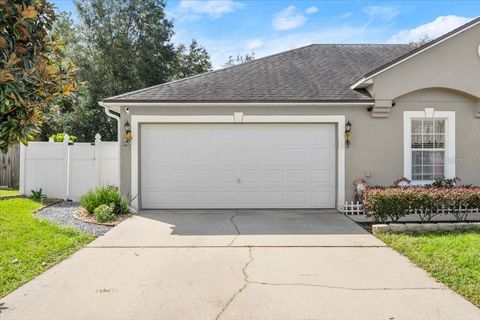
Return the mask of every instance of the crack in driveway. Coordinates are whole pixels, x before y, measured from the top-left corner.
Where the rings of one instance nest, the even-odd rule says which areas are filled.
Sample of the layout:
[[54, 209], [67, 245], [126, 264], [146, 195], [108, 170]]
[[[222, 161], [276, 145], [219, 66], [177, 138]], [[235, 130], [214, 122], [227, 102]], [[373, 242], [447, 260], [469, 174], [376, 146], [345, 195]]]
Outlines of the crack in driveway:
[[396, 288], [392, 287], [366, 288], [358, 288], [341, 286], [337, 286], [322, 284], [314, 284], [297, 282], [293, 283], [274, 283], [268, 282], [250, 281], [248, 272], [247, 274], [247, 269], [252, 262], [254, 261], [253, 252], [254, 247], [250, 246], [249, 249], [249, 260], [245, 264], [242, 269], [243, 279], [244, 283], [234, 294], [227, 302], [225, 305], [215, 318], [215, 320], [219, 320], [227, 309], [238, 296], [246, 289], [248, 285], [253, 284], [271, 286], [289, 286], [312, 287], [316, 287], [330, 289], [353, 291], [397, 291], [420, 290], [450, 290], [445, 287], [402, 287]]
[[230, 220], [233, 225], [235, 229], [237, 234], [235, 236], [232, 240], [227, 246], [229, 247], [233, 245], [233, 244], [236, 240], [240, 234], [239, 228], [237, 224], [236, 224], [234, 220], [239, 214], [238, 210], [235, 210], [235, 212], [230, 218]]
[[293, 286], [316, 287], [320, 287], [330, 289], [335, 289], [353, 291], [391, 291], [414, 290], [448, 290], [447, 288], [441, 287], [406, 287], [394, 288], [390, 287], [370, 288], [356, 288], [350, 287], [336, 286], [320, 284], [298, 283], [276, 283], [262, 282], [250, 281], [247, 283], [252, 284], [264, 285], [275, 286]]
[[233, 301], [247, 286], [250, 283], [248, 279], [249, 278], [248, 274], [246, 270], [250, 264], [251, 263], [252, 263], [254, 259], [253, 256], [253, 247], [249, 247], [249, 259], [246, 263], [242, 269], [243, 277], [244, 284], [243, 285], [229, 300], [218, 314], [214, 320], [218, 320]]

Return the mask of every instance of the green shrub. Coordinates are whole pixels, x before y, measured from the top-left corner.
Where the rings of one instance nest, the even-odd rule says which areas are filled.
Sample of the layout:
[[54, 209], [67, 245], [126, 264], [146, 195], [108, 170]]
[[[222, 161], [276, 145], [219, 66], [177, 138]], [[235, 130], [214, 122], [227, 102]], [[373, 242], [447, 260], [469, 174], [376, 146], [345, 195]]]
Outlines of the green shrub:
[[32, 195], [31, 197], [34, 201], [42, 203], [42, 204], [46, 202], [48, 198], [47, 197], [45, 194], [44, 195], [41, 187], [38, 191], [32, 190], [31, 191]]
[[105, 222], [112, 221], [116, 219], [116, 215], [114, 213], [114, 205], [113, 203], [109, 205], [103, 204], [94, 209], [94, 215], [95, 219], [99, 222]]
[[119, 194], [118, 190], [114, 187], [100, 187], [89, 191], [84, 195], [80, 198], [80, 202], [83, 207], [91, 214], [93, 214], [95, 209], [102, 205], [113, 205], [113, 212], [115, 215], [124, 214], [128, 213], [129, 209], [129, 203], [127, 199]]
[[397, 221], [402, 217], [410, 213], [412, 210], [417, 213], [422, 221], [429, 221], [435, 216], [441, 213], [446, 209], [450, 209], [455, 218], [460, 221], [466, 219], [467, 213], [455, 209], [460, 207], [467, 208], [480, 208], [480, 187], [463, 186], [451, 187], [451, 186], [440, 188], [431, 185], [423, 187], [368, 187], [365, 191], [363, 197], [364, 207], [368, 214], [372, 215], [374, 221]]
[[402, 188], [367, 188], [364, 193], [364, 207], [369, 215], [370, 213], [376, 222], [380, 221], [382, 222], [390, 220], [393, 221], [397, 221], [402, 217], [406, 215], [409, 208], [409, 203], [407, 200], [407, 195]]
[[[63, 142], [64, 138], [66, 134], [67, 133], [55, 133], [57, 134], [52, 134], [49, 138], [49, 139], [53, 139], [54, 142]], [[69, 135], [69, 141], [73, 142], [77, 141], [77, 137], [73, 135]]]

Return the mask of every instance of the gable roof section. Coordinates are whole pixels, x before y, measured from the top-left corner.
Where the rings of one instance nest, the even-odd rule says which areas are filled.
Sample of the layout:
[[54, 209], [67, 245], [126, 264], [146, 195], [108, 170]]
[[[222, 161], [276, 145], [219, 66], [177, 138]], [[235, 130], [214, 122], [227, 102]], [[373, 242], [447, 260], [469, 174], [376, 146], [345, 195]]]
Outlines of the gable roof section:
[[366, 73], [402, 56], [411, 51], [412, 47], [408, 45], [374, 44], [339, 44], [331, 45], [315, 44], [262, 58], [234, 66], [131, 92], [105, 99], [104, 103], [128, 103], [197, 102], [367, 102], [374, 101], [365, 89], [354, 90], [350, 88], [351, 83]]
[[475, 26], [475, 25], [480, 24], [480, 17], [477, 17], [469, 22], [439, 37], [413, 50], [374, 69], [368, 72], [351, 84], [351, 88], [354, 89], [359, 85], [364, 82], [384, 71], [418, 54], [423, 52], [452, 37]]

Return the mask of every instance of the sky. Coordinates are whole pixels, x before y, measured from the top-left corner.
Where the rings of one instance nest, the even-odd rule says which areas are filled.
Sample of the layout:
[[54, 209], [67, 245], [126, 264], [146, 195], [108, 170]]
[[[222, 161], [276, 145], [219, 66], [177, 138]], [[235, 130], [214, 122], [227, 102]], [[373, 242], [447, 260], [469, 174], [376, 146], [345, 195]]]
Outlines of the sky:
[[[167, 17], [173, 20], [175, 33], [173, 39], [174, 43], [187, 43], [194, 39], [207, 49], [212, 59], [214, 69], [218, 69], [227, 61], [229, 56], [243, 55], [254, 53], [256, 58], [315, 43], [406, 43], [417, 40], [427, 35], [431, 38], [435, 38], [459, 26], [480, 15], [480, 1], [359, 1], [261, 0], [169, 0], [166, 7]], [[59, 10], [72, 12], [76, 16], [73, 0], [52, 0]]]

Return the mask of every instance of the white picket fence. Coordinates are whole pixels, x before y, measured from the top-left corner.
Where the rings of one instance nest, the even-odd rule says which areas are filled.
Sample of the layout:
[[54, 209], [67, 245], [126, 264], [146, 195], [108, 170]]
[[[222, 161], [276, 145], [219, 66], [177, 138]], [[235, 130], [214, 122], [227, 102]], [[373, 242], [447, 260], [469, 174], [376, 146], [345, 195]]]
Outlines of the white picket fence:
[[[455, 207], [457, 208], [445, 208], [439, 209], [439, 214], [432, 219], [433, 221], [438, 220], [455, 220], [454, 212], [458, 215], [465, 216], [467, 220], [472, 220], [476, 221], [480, 219], [480, 208]], [[356, 221], [363, 222], [372, 221], [371, 216], [368, 216], [364, 209], [363, 204], [357, 202], [349, 201], [351, 202], [346, 201], [343, 208], [343, 213], [347, 216]], [[400, 220], [415, 221], [420, 221], [418, 214], [422, 212], [423, 208], [412, 208], [407, 216]]]
[[38, 191], [39, 189], [50, 198], [78, 201], [81, 196], [94, 187], [105, 185], [119, 186], [119, 147], [117, 142], [103, 142], [98, 133], [94, 143], [69, 143], [67, 134], [63, 142], [29, 142], [28, 146], [21, 145], [20, 156], [20, 194], [31, 195], [32, 190]]

